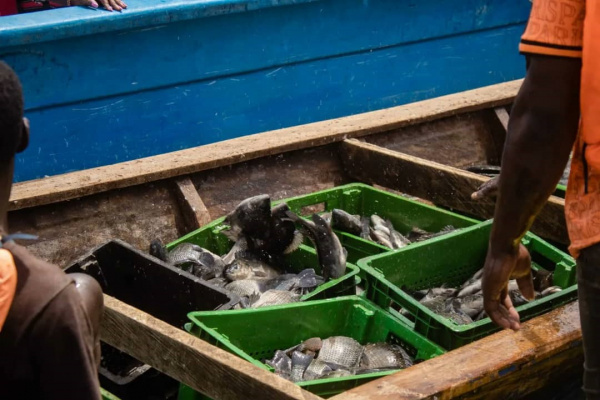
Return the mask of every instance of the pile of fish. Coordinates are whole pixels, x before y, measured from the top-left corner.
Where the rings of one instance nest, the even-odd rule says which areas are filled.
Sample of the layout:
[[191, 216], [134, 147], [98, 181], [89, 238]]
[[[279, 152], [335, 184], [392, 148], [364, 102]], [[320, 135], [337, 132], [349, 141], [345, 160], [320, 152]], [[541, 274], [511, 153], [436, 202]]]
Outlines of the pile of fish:
[[[481, 269], [461, 286], [457, 288], [450, 288], [445, 286], [411, 292], [406, 290], [422, 304], [435, 313], [446, 318], [459, 325], [469, 324], [487, 317], [483, 304], [482, 281], [483, 269]], [[541, 298], [562, 290], [559, 286], [553, 286], [551, 272], [540, 269], [533, 272], [534, 276], [535, 299]], [[508, 286], [508, 293], [514, 306], [517, 307], [528, 302], [519, 290], [516, 280], [510, 280]], [[402, 314], [408, 317], [409, 313], [405, 310], [401, 310]]]
[[[272, 208], [269, 195], [260, 195], [243, 200], [223, 221], [229, 227], [221, 232], [235, 243], [228, 253], [220, 256], [193, 243], [182, 243], [168, 252], [159, 240], [154, 240], [150, 245], [150, 254], [176, 267], [183, 269], [212, 284], [221, 287], [240, 297], [240, 307], [245, 308], [291, 303], [299, 300], [301, 296], [313, 290], [327, 280], [339, 278], [345, 274], [347, 253], [329, 225], [318, 215], [314, 214], [310, 220], [306, 220], [294, 214], [284, 202]], [[314, 269], [306, 269], [297, 273], [286, 271], [285, 255], [297, 250], [306, 235], [316, 246], [322, 276], [317, 275]]]
[[270, 360], [265, 360], [266, 364], [272, 367], [277, 375], [294, 382], [298, 382], [355, 375], [406, 368], [413, 365], [413, 360], [401, 346], [389, 344], [384, 342], [368, 344], [364, 346], [352, 338], [343, 336], [333, 336], [323, 340], [317, 337], [308, 339], [298, 345], [286, 350], [278, 350]]
[[411, 243], [425, 240], [448, 233], [456, 229], [450, 225], [443, 228], [440, 232], [432, 233], [423, 230], [417, 227], [413, 227], [412, 231], [406, 236], [397, 231], [389, 220], [374, 214], [369, 217], [365, 217], [358, 215], [353, 215], [343, 210], [338, 209], [334, 209], [329, 213], [323, 214], [323, 218], [330, 223], [331, 228], [358, 236], [366, 240], [370, 240], [387, 247], [391, 249], [399, 249], [404, 247]]

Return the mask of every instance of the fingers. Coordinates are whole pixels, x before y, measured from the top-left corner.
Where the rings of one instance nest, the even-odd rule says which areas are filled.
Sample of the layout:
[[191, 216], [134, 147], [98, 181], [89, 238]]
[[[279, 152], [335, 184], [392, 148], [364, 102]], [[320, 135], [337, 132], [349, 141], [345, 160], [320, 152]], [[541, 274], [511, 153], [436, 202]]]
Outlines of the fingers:
[[531, 257], [526, 247], [521, 244], [519, 249], [519, 253], [513, 273], [512, 277], [516, 279], [520, 292], [526, 299], [531, 300], [535, 299], [535, 293], [533, 281], [533, 277], [531, 271]]
[[106, 10], [111, 11], [115, 10], [117, 11], [121, 11], [126, 8], [127, 8], [127, 5], [123, 2], [119, 0], [98, 0], [101, 4]]
[[471, 198], [474, 200], [479, 200], [485, 198], [492, 198], [496, 197], [498, 190], [498, 186], [499, 176], [497, 176], [484, 183], [478, 188], [476, 192], [472, 193]]
[[76, 6], [86, 6], [94, 8], [98, 8], [98, 3], [94, 0], [71, 0], [71, 5]]
[[501, 292], [500, 299], [496, 300], [484, 300], [484, 307], [486, 312], [492, 321], [502, 328], [505, 329], [520, 330], [520, 318], [517, 311], [514, 307], [510, 298], [507, 294], [507, 286]]
[[482, 280], [482, 285], [484, 300], [484, 309], [493, 322], [505, 329], [518, 329], [518, 316], [511, 312], [507, 305], [513, 306], [507, 293], [508, 281], [514, 267], [516, 261], [516, 257], [509, 254], [494, 258], [488, 250]]

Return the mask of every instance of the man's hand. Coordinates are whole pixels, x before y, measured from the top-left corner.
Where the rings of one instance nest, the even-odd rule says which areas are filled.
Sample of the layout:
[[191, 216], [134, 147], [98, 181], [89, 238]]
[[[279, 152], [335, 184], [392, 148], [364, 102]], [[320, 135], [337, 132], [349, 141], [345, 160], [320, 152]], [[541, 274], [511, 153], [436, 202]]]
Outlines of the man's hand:
[[503, 328], [517, 330], [520, 328], [520, 321], [519, 316], [511, 301], [507, 288], [509, 279], [516, 279], [520, 290], [523, 296], [529, 300], [533, 300], [535, 296], [531, 271], [531, 258], [527, 249], [521, 243], [515, 253], [502, 253], [496, 254], [489, 248], [484, 267], [482, 282], [484, 301], [484, 307], [487, 314], [494, 322]]
[[498, 191], [499, 175], [487, 181], [478, 187], [477, 191], [476, 191], [471, 194], [471, 198], [474, 200], [479, 200], [485, 198], [490, 198], [492, 199], [496, 197]]
[[86, 6], [94, 8], [98, 8], [99, 7], [98, 3], [103, 6], [106, 10], [111, 11], [115, 10], [120, 11], [127, 8], [127, 5], [123, 1], [119, 0], [71, 0], [71, 5], [75, 6], [79, 5], [80, 6]]

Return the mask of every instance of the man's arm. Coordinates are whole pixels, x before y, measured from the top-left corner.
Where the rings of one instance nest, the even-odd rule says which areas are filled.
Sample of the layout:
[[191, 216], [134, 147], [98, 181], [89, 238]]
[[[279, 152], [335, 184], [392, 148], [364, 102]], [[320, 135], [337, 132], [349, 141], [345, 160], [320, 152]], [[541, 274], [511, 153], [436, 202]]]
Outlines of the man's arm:
[[34, 322], [28, 339], [30, 348], [35, 361], [35, 370], [39, 375], [39, 383], [45, 399], [53, 400], [64, 399], [100, 400], [100, 386], [98, 380], [97, 362], [94, 353], [95, 345], [94, 341], [95, 336], [93, 324], [89, 319], [83, 303], [73, 283], [67, 287], [53, 299]]
[[533, 294], [528, 255], [519, 245], [520, 240], [530, 227], [534, 219], [554, 190], [564, 170], [577, 133], [579, 118], [579, 96], [581, 65], [580, 59], [540, 56], [531, 55], [528, 60], [529, 64], [526, 77], [516, 99], [511, 113], [502, 161], [502, 169], [498, 182], [498, 193], [489, 247], [484, 269], [483, 284], [485, 310], [493, 321], [505, 328], [519, 329], [519, 318], [506, 293], [507, 280], [517, 277], [522, 293], [530, 298]]

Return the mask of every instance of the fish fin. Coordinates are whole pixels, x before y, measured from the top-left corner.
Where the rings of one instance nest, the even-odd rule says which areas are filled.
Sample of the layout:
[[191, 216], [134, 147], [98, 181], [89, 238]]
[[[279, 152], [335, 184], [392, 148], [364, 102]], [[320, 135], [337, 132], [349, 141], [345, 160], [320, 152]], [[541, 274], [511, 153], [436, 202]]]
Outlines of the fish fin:
[[260, 295], [256, 293], [254, 293], [249, 296], [248, 297], [248, 307], [246, 308], [249, 308], [260, 299]]
[[284, 202], [272, 207], [271, 210], [271, 215], [276, 218], [288, 219], [286, 217], [286, 213], [290, 210], [289, 206]]
[[292, 241], [284, 251], [283, 254], [289, 254], [297, 250], [303, 242], [304, 240], [304, 235], [299, 231], [295, 231], [294, 233], [294, 237]]
[[158, 237], [150, 242], [149, 254], [165, 262], [167, 261], [167, 252], [165, 247], [162, 242]]

